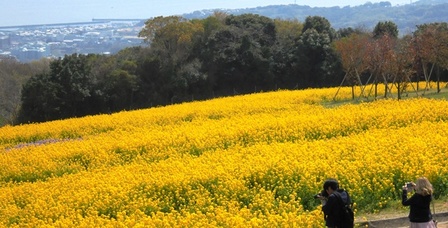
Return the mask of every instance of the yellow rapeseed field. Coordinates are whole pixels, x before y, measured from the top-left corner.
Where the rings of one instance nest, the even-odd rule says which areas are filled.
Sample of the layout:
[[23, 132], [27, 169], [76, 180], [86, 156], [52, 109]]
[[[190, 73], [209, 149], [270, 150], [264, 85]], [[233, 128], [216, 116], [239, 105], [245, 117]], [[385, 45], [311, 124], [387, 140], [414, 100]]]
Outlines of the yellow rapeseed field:
[[[334, 98], [337, 88], [280, 91], [232, 97], [133, 111], [17, 126], [0, 127], [0, 227], [324, 227], [320, 204], [312, 196], [319, 192], [325, 178], [338, 178], [341, 186], [349, 191], [355, 204], [355, 211], [373, 212], [386, 208], [392, 202], [399, 202], [402, 184], [422, 176], [428, 177], [435, 187], [436, 198], [448, 194], [447, 142], [448, 134], [448, 101], [419, 98], [402, 100], [388, 99], [335, 106], [321, 104]], [[352, 89], [343, 87], [338, 93], [337, 99], [351, 98]]]

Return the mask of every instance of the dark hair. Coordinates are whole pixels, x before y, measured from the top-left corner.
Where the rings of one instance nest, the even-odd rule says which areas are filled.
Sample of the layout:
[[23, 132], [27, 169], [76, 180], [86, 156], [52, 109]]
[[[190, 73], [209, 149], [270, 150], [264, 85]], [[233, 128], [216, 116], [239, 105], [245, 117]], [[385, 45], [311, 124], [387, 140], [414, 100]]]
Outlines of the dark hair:
[[338, 181], [334, 179], [329, 179], [325, 181], [323, 186], [324, 190], [327, 190], [329, 186], [332, 190], [337, 190], [339, 187]]

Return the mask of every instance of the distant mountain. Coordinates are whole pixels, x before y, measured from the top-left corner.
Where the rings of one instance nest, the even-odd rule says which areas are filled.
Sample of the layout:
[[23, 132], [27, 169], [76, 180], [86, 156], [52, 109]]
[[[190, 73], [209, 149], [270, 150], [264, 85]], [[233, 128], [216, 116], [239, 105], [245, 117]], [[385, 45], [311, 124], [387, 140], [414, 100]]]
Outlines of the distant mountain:
[[361, 27], [372, 30], [379, 21], [392, 21], [397, 25], [401, 35], [408, 34], [415, 30], [416, 25], [435, 22], [448, 22], [448, 0], [421, 0], [409, 4], [393, 6], [387, 1], [376, 3], [368, 2], [362, 5], [352, 7], [348, 6], [344, 7], [313, 7], [294, 4], [286, 5], [274, 5], [262, 7], [251, 8], [230, 10], [222, 9], [197, 11], [182, 15], [187, 18], [204, 18], [212, 14], [216, 11], [220, 11], [235, 15], [250, 13], [262, 15], [270, 18], [291, 19], [297, 19], [303, 22], [307, 16], [322, 16], [329, 20], [334, 29], [353, 27], [351, 28]]

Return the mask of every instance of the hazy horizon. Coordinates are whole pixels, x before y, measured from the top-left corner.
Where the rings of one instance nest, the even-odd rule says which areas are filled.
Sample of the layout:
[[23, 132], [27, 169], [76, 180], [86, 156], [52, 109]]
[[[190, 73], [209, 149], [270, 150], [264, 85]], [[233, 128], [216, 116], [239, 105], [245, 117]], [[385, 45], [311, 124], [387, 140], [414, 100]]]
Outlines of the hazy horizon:
[[[260, 6], [277, 5], [287, 5], [291, 4], [304, 5], [314, 7], [353, 6], [361, 5], [367, 2], [377, 3], [385, 0], [372, 1], [360, 0], [344, 0], [340, 1], [326, 0], [290, 0], [286, 1], [280, 0], [275, 1], [271, 0], [247, 0], [233, 1], [229, 0], [225, 1], [208, 1], [194, 0], [188, 1], [160, 0], [131, 0], [127, 1], [115, 0], [77, 0], [73, 1], [63, 0], [2, 0], [0, 3], [0, 26], [12, 26], [42, 24], [71, 23], [74, 22], [88, 22], [94, 19], [112, 18], [129, 19], [147, 19], [151, 17], [177, 15], [194, 12], [198, 10], [215, 9], [231, 9], [252, 8]], [[393, 6], [398, 5], [409, 4], [412, 0], [391, 0], [389, 1]]]

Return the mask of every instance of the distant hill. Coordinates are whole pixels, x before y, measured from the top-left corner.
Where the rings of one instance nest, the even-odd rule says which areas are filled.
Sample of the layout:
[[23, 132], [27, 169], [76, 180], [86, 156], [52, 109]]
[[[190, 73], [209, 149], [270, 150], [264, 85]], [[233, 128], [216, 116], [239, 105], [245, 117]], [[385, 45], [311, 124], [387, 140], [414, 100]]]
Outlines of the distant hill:
[[304, 22], [307, 16], [322, 16], [328, 19], [335, 29], [351, 27], [353, 28], [360, 27], [372, 30], [379, 21], [392, 21], [397, 24], [399, 31], [401, 35], [408, 34], [415, 30], [416, 26], [421, 24], [435, 22], [448, 22], [448, 0], [421, 0], [409, 4], [392, 6], [390, 2], [386, 1], [377, 3], [368, 2], [362, 5], [350, 7], [351, 6], [341, 7], [313, 7], [295, 4], [285, 5], [274, 5], [262, 7], [229, 10], [223, 9], [197, 11], [182, 15], [187, 18], [203, 18], [213, 14], [214, 11], [221, 11], [236, 15], [249, 13], [262, 15], [270, 18], [293, 19], [297, 19]]

